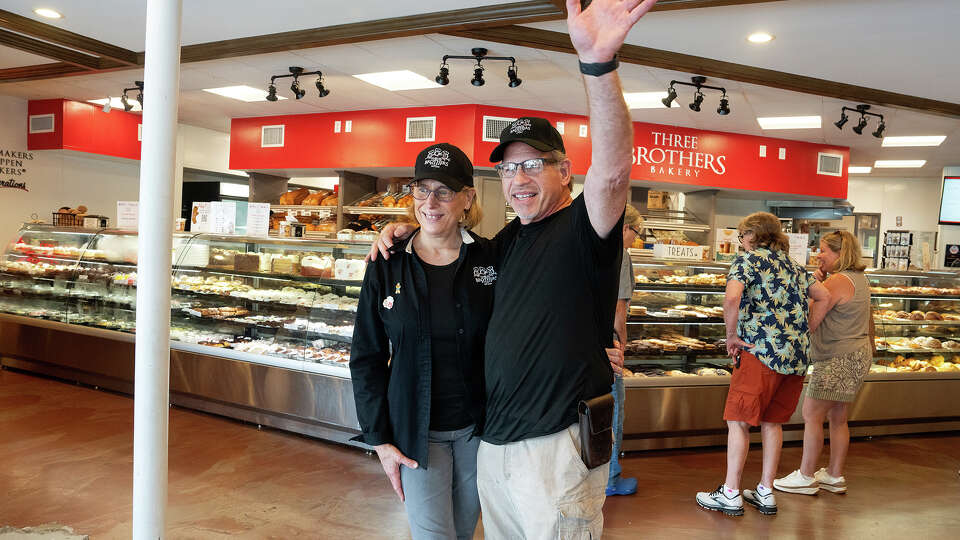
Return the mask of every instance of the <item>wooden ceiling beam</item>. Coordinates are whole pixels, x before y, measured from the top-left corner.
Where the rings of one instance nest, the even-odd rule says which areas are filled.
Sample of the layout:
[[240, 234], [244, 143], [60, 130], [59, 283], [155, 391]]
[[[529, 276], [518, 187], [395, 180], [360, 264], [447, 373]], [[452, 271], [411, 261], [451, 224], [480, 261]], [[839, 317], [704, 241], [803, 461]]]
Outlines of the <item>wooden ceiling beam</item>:
[[83, 52], [91, 55], [108, 59], [128, 65], [136, 65], [138, 57], [136, 52], [103, 42], [44, 23], [4, 10], [0, 10], [0, 26], [12, 31]]
[[785, 1], [783, 0], [660, 0], [651, 11], [663, 11], [693, 9], [716, 7], [741, 5]]
[[563, 12], [549, 0], [528, 1], [438, 12], [294, 31], [185, 46], [181, 50], [181, 62], [186, 63], [327, 46], [433, 33], [553, 20], [563, 18]]
[[[762, 68], [635, 45], [624, 44], [619, 53], [619, 58], [622, 62], [718, 78], [849, 101], [923, 112], [947, 117], [960, 118], [960, 104], [935, 100]], [[480, 31], [470, 30], [443, 32], [448, 35], [566, 53], [576, 54], [567, 34], [521, 26], [504, 26]]]
[[0, 69], [0, 82], [20, 82], [43, 79], [57, 78], [72, 75], [88, 74], [92, 73], [87, 69], [63, 62], [55, 62], [46, 64]]
[[12, 48], [91, 70], [99, 69], [100, 58], [92, 56], [16, 33], [0, 29], [0, 45]]

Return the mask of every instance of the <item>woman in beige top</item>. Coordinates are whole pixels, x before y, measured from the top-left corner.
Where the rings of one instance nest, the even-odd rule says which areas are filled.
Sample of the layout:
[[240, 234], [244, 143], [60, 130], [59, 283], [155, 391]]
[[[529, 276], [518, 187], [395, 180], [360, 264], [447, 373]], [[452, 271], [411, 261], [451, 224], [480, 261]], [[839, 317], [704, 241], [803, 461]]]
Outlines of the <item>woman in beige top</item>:
[[[813, 371], [809, 377], [802, 410], [805, 423], [801, 467], [787, 476], [774, 481], [774, 487], [784, 492], [814, 495], [822, 488], [835, 493], [845, 493], [847, 488], [842, 471], [849, 445], [848, 412], [872, 363], [874, 326], [870, 306], [870, 289], [864, 274], [865, 265], [861, 263], [861, 249], [856, 238], [847, 231], [837, 231], [824, 236], [820, 243], [819, 269], [813, 274], [832, 293], [828, 302], [813, 302], [810, 308], [810, 319]], [[829, 420], [830, 438], [830, 459], [828, 467], [813, 472], [823, 447], [823, 425], [825, 418]]]

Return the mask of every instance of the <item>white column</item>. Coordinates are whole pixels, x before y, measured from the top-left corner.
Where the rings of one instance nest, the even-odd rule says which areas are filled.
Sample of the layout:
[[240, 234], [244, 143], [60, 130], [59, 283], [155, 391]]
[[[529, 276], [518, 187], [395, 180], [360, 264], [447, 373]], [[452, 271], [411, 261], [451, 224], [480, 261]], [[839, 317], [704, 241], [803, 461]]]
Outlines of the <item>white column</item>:
[[169, 340], [172, 238], [173, 223], [171, 207], [174, 200], [182, 0], [148, 0], [146, 18], [143, 131], [140, 177], [136, 354], [134, 400], [133, 539], [149, 540], [164, 539], [167, 497], [168, 413], [169, 391]]

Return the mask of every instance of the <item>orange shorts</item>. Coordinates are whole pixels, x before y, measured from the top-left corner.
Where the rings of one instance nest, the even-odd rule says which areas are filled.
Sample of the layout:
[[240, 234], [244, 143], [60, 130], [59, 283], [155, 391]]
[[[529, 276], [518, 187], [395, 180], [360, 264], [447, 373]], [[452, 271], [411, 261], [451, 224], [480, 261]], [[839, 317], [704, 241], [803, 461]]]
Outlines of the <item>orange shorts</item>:
[[766, 366], [751, 353], [741, 351], [740, 366], [733, 371], [723, 416], [724, 420], [745, 422], [753, 426], [758, 426], [761, 422], [785, 424], [795, 411], [802, 391], [804, 377], [800, 375], [786, 375], [778, 373]]

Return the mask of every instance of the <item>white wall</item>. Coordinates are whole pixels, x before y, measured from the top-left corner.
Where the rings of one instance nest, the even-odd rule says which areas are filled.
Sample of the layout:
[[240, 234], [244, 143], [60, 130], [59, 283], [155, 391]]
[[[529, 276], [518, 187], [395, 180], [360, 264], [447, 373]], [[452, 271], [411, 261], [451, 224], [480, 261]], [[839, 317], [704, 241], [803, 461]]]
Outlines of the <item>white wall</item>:
[[[62, 150], [32, 151], [33, 159], [24, 161], [25, 174], [17, 176], [0, 173], [0, 179], [27, 183], [28, 191], [6, 188], [0, 189], [0, 246], [10, 240], [24, 221], [30, 221], [32, 214], [49, 223], [53, 212], [62, 206], [87, 206], [88, 213], [110, 216], [112, 225], [116, 223], [116, 201], [121, 200], [138, 200], [140, 161]], [[178, 134], [178, 148], [175, 202], [175, 208], [171, 209], [178, 217], [183, 167], [237, 174], [245, 174], [228, 170], [229, 134], [222, 133], [192, 126], [181, 125]], [[0, 95], [0, 150], [27, 152], [27, 100]]]
[[[894, 179], [890, 178], [851, 177], [848, 184], [848, 199], [854, 206], [856, 213], [881, 213], [881, 236], [884, 231], [895, 229], [919, 231], [936, 231], [938, 227], [938, 220], [941, 180], [937, 178]], [[896, 223], [896, 216], [902, 216], [902, 225], [898, 227]]]

